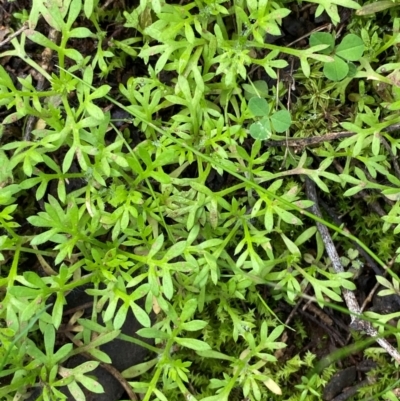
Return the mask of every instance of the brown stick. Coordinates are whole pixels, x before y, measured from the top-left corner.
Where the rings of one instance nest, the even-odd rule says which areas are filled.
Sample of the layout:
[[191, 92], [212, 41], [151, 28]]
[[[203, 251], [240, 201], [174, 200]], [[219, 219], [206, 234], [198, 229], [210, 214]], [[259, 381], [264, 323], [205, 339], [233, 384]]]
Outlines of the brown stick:
[[[359, 331], [365, 331], [369, 336], [373, 337], [380, 346], [399, 363], [400, 361], [400, 354], [386, 339], [379, 337], [379, 334], [376, 329], [372, 326], [370, 322], [363, 320], [360, 315], [361, 309], [356, 298], [354, 293], [350, 290], [344, 289], [342, 291], [347, 307], [351, 313], [351, 320], [350, 327]], [[321, 223], [317, 222], [316, 224], [325, 245], [326, 252], [331, 260], [334, 269], [336, 273], [345, 272], [327, 227]], [[310, 209], [313, 214], [321, 218], [322, 215], [318, 205], [318, 200], [314, 183], [310, 178], [306, 177], [306, 191], [309, 199], [315, 203]]]
[[[342, 131], [338, 132], [333, 132], [325, 134], [325, 135], [306, 138], [290, 138], [282, 140], [270, 140], [264, 141], [265, 145], [272, 147], [284, 146], [295, 147], [302, 147], [309, 146], [324, 142], [337, 140], [343, 138], [350, 137], [357, 134], [355, 132], [347, 131]], [[400, 123], [396, 123], [385, 128], [381, 131], [388, 132], [392, 132], [400, 129]]]
[[6, 44], [12, 40], [12, 39], [16, 37], [24, 31], [28, 29], [28, 25], [26, 22], [21, 28], [7, 37], [7, 38], [0, 42], [0, 47], [4, 46]]
[[337, 132], [330, 133], [320, 136], [305, 138], [290, 138], [282, 140], [268, 140], [263, 142], [268, 146], [273, 147], [283, 146], [294, 147], [303, 147], [313, 145], [324, 142], [329, 141], [333, 141], [339, 139], [353, 136], [356, 133], [347, 131]]

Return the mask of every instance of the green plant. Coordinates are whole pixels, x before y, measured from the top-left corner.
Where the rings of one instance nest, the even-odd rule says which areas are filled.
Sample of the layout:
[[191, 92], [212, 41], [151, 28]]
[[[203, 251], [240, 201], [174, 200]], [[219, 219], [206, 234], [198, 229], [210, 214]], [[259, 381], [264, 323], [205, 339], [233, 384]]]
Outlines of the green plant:
[[[360, 273], [361, 268], [363, 267], [363, 263], [359, 258], [359, 253], [357, 250], [353, 249], [348, 249], [347, 254], [347, 256], [343, 256], [341, 257], [341, 261], [344, 267], [348, 269], [348, 270], [353, 273], [356, 278]], [[379, 278], [376, 279], [379, 280]]]
[[355, 75], [356, 68], [352, 62], [360, 60], [364, 52], [364, 44], [361, 38], [354, 34], [349, 34], [344, 37], [341, 42], [335, 47], [335, 38], [330, 34], [322, 32], [315, 32], [310, 37], [310, 46], [314, 46], [323, 44], [327, 45], [327, 48], [320, 51], [324, 54], [331, 54], [333, 57], [333, 61], [325, 63], [323, 70], [325, 76], [332, 81], [339, 81], [349, 76], [351, 77]]
[[338, 11], [338, 6], [341, 6], [352, 9], [359, 9], [360, 5], [356, 2], [352, 0], [336, 0], [332, 1], [326, 0], [313, 0], [310, 2], [318, 4], [316, 12], [316, 16], [320, 16], [324, 11], [328, 14], [332, 21], [335, 25], [340, 22], [340, 17]]
[[386, 10], [390, 9], [399, 5], [397, 0], [382, 0], [373, 3], [364, 5], [359, 9], [355, 13], [360, 16], [370, 15]]
[[250, 133], [253, 138], [258, 140], [269, 139], [274, 130], [279, 133], [285, 132], [291, 125], [291, 118], [290, 113], [286, 110], [280, 110], [276, 112], [270, 113], [270, 107], [267, 101], [262, 98], [254, 97], [250, 99], [248, 104], [249, 110], [255, 117], [263, 117], [258, 121], [250, 125]]
[[[368, 83], [371, 78], [387, 85], [386, 89], [396, 99], [396, 51], [398, 20], [393, 20], [393, 36], [362, 21], [335, 47], [333, 36], [312, 36], [311, 48], [288, 47], [264, 43], [265, 34], [280, 35], [283, 20], [290, 12], [292, 4], [278, 1], [190, 1], [174, 4], [158, 1], [142, 1], [136, 6], [121, 10], [93, 1], [33, 1], [31, 11], [21, 11], [13, 22], [20, 33], [11, 39], [9, 48], [0, 55], [5, 63], [0, 69], [0, 105], [3, 113], [0, 157], [0, 301], [0, 397], [6, 401], [23, 397], [29, 388], [43, 388], [42, 399], [61, 398], [66, 385], [77, 400], [84, 400], [82, 386], [96, 393], [103, 390], [91, 376], [99, 363], [110, 364], [110, 357], [98, 347], [119, 338], [145, 347], [154, 355], [120, 373], [143, 400], [212, 400], [317, 399], [336, 367], [330, 366], [315, 374], [316, 350], [302, 354], [309, 328], [303, 321], [295, 322], [294, 347], [284, 348], [286, 310], [307, 294], [321, 307], [328, 306], [346, 314], [346, 309], [338, 307], [344, 291], [355, 291], [350, 272], [332, 274], [315, 221], [328, 226], [337, 236], [338, 249], [349, 249], [348, 240], [356, 241], [382, 268], [396, 250], [399, 213], [398, 204], [387, 206], [383, 218], [368, 216], [360, 202], [352, 202], [352, 197], [366, 189], [397, 203], [399, 179], [391, 168], [391, 153], [399, 152], [400, 142], [386, 130], [398, 120], [397, 105], [385, 110]], [[321, 195], [354, 221], [354, 236], [307, 211], [313, 203], [304, 196], [303, 176], [309, 176], [319, 187]], [[301, 144], [293, 153], [272, 145], [278, 134], [286, 132], [285, 141], [323, 135], [329, 126], [324, 119], [336, 107], [336, 124], [357, 134], [340, 141], [306, 149]], [[291, 76], [298, 100], [294, 103], [282, 80], [275, 86], [256, 76], [249, 67], [260, 66], [270, 78], [278, 79], [277, 69], [287, 69], [291, 57], [300, 61], [300, 68]], [[64, 316], [70, 294], [90, 294], [96, 307], [86, 316]], [[137, 334], [155, 342], [155, 347], [120, 332], [130, 313], [143, 325]], [[338, 20], [337, 6], [359, 8], [355, 2], [319, 1], [315, 16], [326, 10], [336, 24]], [[379, 357], [385, 379], [393, 375], [396, 368], [387, 357], [369, 350], [365, 355]], [[16, 77], [6, 63], [11, 59], [30, 67], [28, 75]], [[89, 361], [69, 370], [65, 365], [71, 356], [85, 353]], [[327, 82], [319, 70], [321, 63], [335, 67], [335, 81]], [[386, 318], [370, 317], [383, 334], [392, 335]], [[56, 340], [64, 326], [74, 326], [65, 345]], [[389, 268], [392, 278], [386, 282], [387, 292], [398, 289], [398, 278]], [[361, 61], [353, 75], [349, 75], [348, 61]], [[360, 38], [353, 32], [360, 32], [364, 42], [372, 44], [364, 56]], [[354, 105], [345, 102], [350, 83]], [[389, 378], [378, 391], [389, 391]], [[124, 111], [123, 122], [112, 114]], [[344, 163], [341, 175], [333, 166]], [[380, 236], [380, 244], [372, 239], [370, 233]], [[382, 66], [371, 68], [381, 56]], [[27, 18], [29, 29], [19, 26]], [[45, 60], [55, 60], [53, 69]], [[283, 360], [278, 353], [289, 352]], [[337, 80], [348, 67], [342, 81]]]

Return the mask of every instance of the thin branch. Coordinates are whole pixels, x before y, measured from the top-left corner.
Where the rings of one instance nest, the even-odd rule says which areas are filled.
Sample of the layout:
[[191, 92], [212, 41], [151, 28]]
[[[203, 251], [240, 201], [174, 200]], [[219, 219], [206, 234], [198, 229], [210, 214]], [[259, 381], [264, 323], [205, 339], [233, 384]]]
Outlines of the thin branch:
[[[264, 144], [271, 147], [285, 146], [292, 147], [302, 147], [314, 145], [324, 142], [329, 142], [343, 138], [350, 137], [356, 135], [357, 133], [350, 131], [342, 131], [338, 132], [334, 132], [328, 133], [324, 135], [306, 138], [290, 138], [282, 140], [270, 140], [264, 141]], [[381, 130], [384, 132], [392, 132], [400, 130], [400, 122], [395, 124], [391, 125]]]
[[12, 34], [10, 35], [5, 39], [1, 42], [0, 43], [0, 47], [4, 46], [6, 44], [12, 40], [12, 39], [16, 37], [20, 34], [27, 29], [28, 29], [28, 25], [26, 24], [24, 24], [21, 28]]
[[[383, 348], [400, 364], [400, 354], [386, 339], [378, 337], [378, 332], [370, 323], [362, 319], [360, 315], [361, 309], [353, 292], [344, 288], [342, 291], [347, 307], [351, 313], [351, 320], [350, 327], [356, 330], [365, 331], [370, 336], [374, 338], [382, 348]], [[344, 270], [332, 239], [327, 228], [324, 224], [317, 222], [317, 226], [325, 246], [327, 252], [336, 273], [342, 273]], [[315, 185], [313, 181], [310, 178], [306, 177], [306, 190], [309, 200], [313, 201], [314, 205], [310, 209], [313, 214], [320, 218], [323, 218], [318, 205], [318, 200]]]
[[332, 141], [343, 138], [350, 137], [357, 133], [346, 131], [341, 132], [336, 132], [325, 134], [325, 135], [306, 138], [290, 138], [283, 140], [268, 140], [263, 142], [268, 146], [273, 147], [283, 146], [294, 147], [303, 147], [318, 144], [323, 142]]
[[[383, 271], [373, 259], [366, 253], [364, 249], [359, 246], [356, 242], [352, 241], [352, 242], [354, 246], [372, 269], [374, 270], [375, 274], [379, 275], [383, 275]], [[334, 224], [338, 226], [342, 226], [343, 222], [341, 218], [340, 217], [336, 215], [335, 211], [326, 204], [322, 200], [318, 198], [319, 202], [323, 208], [328, 214], [331, 218]], [[346, 227], [343, 227], [343, 229], [351, 234], [350, 230]]]
[[[100, 365], [103, 369], [107, 370], [116, 380], [118, 380], [121, 385], [125, 390], [131, 401], [137, 401], [139, 400], [137, 396], [133, 391], [132, 388], [127, 381], [117, 369], [111, 365], [101, 362]], [[94, 358], [93, 357], [89, 355], [90, 358]]]

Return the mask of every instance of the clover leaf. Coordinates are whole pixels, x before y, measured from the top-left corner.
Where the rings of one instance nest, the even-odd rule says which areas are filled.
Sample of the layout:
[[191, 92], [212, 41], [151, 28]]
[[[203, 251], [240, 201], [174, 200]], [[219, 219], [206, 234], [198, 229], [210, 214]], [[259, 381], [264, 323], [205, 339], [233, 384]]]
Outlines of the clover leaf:
[[365, 48], [363, 40], [358, 36], [354, 34], [349, 34], [344, 37], [340, 44], [335, 47], [335, 39], [331, 34], [320, 32], [311, 34], [310, 39], [310, 46], [314, 46], [322, 44], [328, 45], [329, 46], [320, 53], [333, 55], [333, 62], [326, 62], [323, 69], [324, 75], [329, 79], [333, 81], [340, 81], [346, 77], [354, 75], [355, 66], [350, 62], [357, 61], [362, 57]]
[[250, 125], [250, 134], [254, 139], [265, 140], [271, 137], [273, 130], [280, 133], [285, 131], [291, 126], [291, 114], [286, 110], [281, 110], [270, 113], [270, 107], [266, 99], [257, 97], [252, 97], [249, 101], [248, 106], [249, 110], [253, 115], [255, 117], [263, 117]]

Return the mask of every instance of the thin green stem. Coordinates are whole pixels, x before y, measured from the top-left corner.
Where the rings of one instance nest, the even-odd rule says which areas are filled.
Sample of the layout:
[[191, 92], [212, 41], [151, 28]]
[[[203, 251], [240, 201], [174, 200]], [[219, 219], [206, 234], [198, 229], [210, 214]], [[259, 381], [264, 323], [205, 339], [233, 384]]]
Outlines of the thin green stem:
[[25, 97], [30, 97], [28, 98], [36, 97], [34, 98], [49, 97], [54, 96], [59, 94], [58, 92], [54, 91], [34, 92], [14, 91], [16, 92], [10, 93], [4, 93], [0, 94], [0, 100], [3, 99], [7, 99], [11, 97], [18, 97], [16, 96]]
[[179, 329], [174, 329], [176, 330], [173, 330], [169, 339], [168, 340], [163, 352], [160, 363], [157, 364], [157, 368], [147, 390], [146, 394], [143, 400], [144, 401], [149, 401], [150, 398], [153, 392], [156, 387], [158, 381], [164, 367], [164, 363], [168, 360], [175, 338], [179, 333]]
[[7, 231], [10, 236], [15, 240], [18, 240], [19, 238], [19, 236], [10, 228], [8, 223], [1, 218], [0, 219], [0, 227]]
[[17, 244], [15, 252], [13, 256], [13, 260], [7, 279], [7, 287], [10, 288], [14, 285], [14, 281], [17, 275], [21, 248], [20, 244]]

